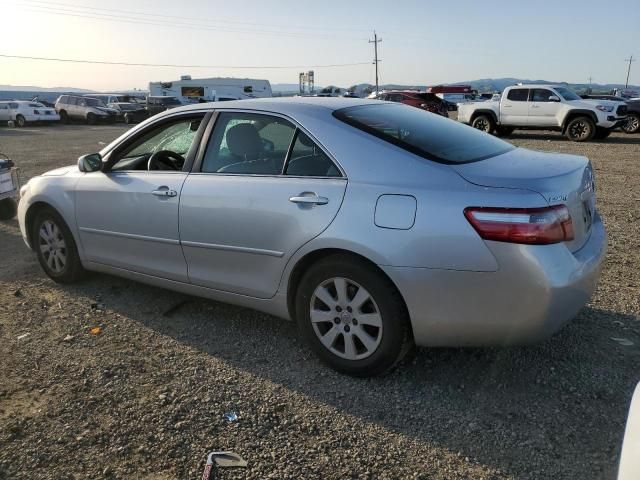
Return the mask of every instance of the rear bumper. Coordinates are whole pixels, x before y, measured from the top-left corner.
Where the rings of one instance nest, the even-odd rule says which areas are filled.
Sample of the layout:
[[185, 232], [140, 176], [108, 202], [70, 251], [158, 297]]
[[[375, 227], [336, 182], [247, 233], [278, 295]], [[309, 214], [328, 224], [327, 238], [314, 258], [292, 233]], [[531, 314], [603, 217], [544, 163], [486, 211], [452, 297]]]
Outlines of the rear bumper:
[[416, 344], [422, 346], [443, 346], [452, 347], [526, 344], [545, 339], [556, 332], [577, 314], [589, 299], [596, 287], [606, 250], [606, 233], [600, 217], [596, 215], [589, 239], [579, 251], [572, 253], [563, 244], [538, 246], [520, 245], [487, 241], [501, 268], [495, 272], [478, 272], [381, 266], [398, 287], [407, 303]]

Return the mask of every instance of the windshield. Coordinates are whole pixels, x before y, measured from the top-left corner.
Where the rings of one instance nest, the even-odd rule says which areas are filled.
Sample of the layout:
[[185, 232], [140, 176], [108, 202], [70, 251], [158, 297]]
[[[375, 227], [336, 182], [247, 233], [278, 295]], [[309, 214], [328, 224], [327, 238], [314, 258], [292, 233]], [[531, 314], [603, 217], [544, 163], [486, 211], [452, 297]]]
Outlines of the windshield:
[[96, 107], [105, 107], [105, 105], [101, 100], [93, 98], [87, 97], [84, 98], [85, 101], [87, 106]]
[[456, 164], [477, 161], [504, 153], [516, 147], [499, 139], [457, 122], [414, 107], [397, 104], [380, 104], [351, 107], [335, 111], [334, 116], [344, 122], [425, 158], [443, 163]]
[[36, 107], [34, 108], [40, 107], [44, 107], [44, 105], [40, 103], [29, 103], [28, 106], [31, 107]]
[[568, 88], [564, 87], [556, 87], [555, 90], [564, 100], [568, 101], [577, 100], [581, 100], [581, 97], [576, 94], [575, 92]]
[[161, 103], [166, 105], [173, 104], [180, 104], [180, 101], [177, 99], [173, 97], [166, 97], [168, 98], [163, 98], [161, 99]]

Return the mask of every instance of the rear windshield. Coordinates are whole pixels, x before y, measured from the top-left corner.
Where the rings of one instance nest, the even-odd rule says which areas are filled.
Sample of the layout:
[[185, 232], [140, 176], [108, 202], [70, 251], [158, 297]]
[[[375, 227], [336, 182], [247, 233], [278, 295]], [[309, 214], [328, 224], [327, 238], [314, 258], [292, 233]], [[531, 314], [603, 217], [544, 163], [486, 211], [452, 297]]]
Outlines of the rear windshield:
[[365, 105], [341, 109], [334, 112], [335, 117], [357, 128], [413, 153], [428, 159], [447, 164], [456, 164], [474, 162], [498, 155], [514, 149], [513, 145], [473, 128], [435, 114], [410, 106], [398, 104], [382, 104], [378, 105]]

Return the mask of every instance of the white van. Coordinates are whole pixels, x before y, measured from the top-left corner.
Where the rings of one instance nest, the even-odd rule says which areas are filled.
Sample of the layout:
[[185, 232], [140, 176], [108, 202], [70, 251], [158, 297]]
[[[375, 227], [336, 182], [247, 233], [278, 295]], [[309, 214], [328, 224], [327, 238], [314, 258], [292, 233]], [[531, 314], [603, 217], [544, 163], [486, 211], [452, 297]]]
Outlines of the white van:
[[18, 127], [23, 127], [30, 122], [55, 122], [61, 119], [54, 108], [47, 107], [41, 103], [32, 101], [16, 101], [0, 101], [0, 122], [14, 121]]

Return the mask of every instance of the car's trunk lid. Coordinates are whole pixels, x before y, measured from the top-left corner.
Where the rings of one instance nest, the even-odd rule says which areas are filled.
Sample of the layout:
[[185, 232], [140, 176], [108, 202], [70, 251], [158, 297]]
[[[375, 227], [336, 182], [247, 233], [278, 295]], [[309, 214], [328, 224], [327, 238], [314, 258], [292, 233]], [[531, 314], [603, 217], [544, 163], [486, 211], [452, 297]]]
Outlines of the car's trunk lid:
[[[567, 247], [573, 252], [579, 250], [588, 239], [595, 211], [595, 201], [593, 175], [591, 164], [586, 157], [562, 154], [538, 152], [522, 148], [518, 148], [501, 155], [480, 161], [452, 166], [463, 178], [474, 184], [488, 187], [522, 189], [534, 191], [542, 195], [550, 205], [566, 205], [571, 215], [575, 238], [567, 243]], [[477, 205], [498, 207], [502, 205]]]

